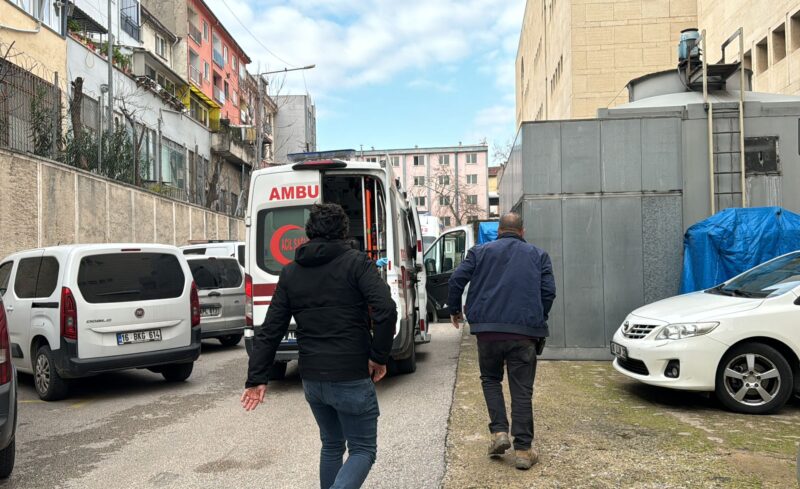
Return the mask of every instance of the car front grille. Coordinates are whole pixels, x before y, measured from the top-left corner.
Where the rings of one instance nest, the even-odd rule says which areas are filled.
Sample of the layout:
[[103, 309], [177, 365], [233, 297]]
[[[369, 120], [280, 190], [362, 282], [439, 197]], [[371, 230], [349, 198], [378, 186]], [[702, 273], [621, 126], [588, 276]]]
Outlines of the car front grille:
[[617, 358], [618, 365], [626, 370], [639, 375], [647, 376], [649, 375], [649, 371], [646, 365], [641, 360], [629, 358], [625, 359]]
[[641, 339], [645, 337], [657, 327], [657, 325], [637, 324], [632, 324], [626, 332], [624, 326], [622, 332], [624, 337], [631, 339]]

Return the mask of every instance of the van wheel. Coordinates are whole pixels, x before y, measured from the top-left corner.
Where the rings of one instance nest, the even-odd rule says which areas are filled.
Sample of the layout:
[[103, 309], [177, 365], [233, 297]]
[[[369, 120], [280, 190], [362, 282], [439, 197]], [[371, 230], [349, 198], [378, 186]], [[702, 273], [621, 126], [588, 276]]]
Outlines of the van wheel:
[[759, 343], [745, 343], [732, 348], [723, 357], [717, 370], [715, 392], [717, 397], [724, 406], [733, 411], [749, 414], [767, 414], [779, 410], [791, 396], [794, 384], [790, 365], [780, 352], [767, 345]]
[[173, 382], [181, 382], [187, 380], [190, 376], [193, 370], [193, 362], [190, 363], [176, 364], [164, 366], [161, 371], [162, 374], [166, 381]]
[[270, 369], [269, 374], [269, 380], [283, 380], [286, 374], [288, 362], [275, 362]]
[[243, 336], [242, 334], [235, 334], [231, 335], [222, 336], [217, 338], [223, 346], [230, 347], [238, 345], [241, 340]]
[[7, 479], [12, 473], [15, 462], [15, 440], [13, 437], [6, 449], [0, 450], [0, 479]]
[[395, 371], [392, 373], [401, 374], [410, 374], [416, 372], [416, 350], [414, 342], [412, 342], [411, 349], [411, 355], [407, 358], [402, 360], [398, 360], [390, 359], [389, 366], [390, 370]]
[[48, 345], [43, 345], [37, 351], [34, 361], [34, 382], [37, 393], [42, 400], [47, 401], [55, 401], [63, 399], [67, 396], [69, 386], [66, 380], [59, 375], [55, 368], [54, 358], [51, 350]]

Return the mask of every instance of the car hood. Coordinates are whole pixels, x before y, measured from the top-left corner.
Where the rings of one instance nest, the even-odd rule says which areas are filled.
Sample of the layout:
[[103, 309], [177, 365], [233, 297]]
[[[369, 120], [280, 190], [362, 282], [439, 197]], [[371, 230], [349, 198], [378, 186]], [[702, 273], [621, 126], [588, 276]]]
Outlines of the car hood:
[[761, 305], [764, 299], [759, 299], [725, 296], [716, 294], [706, 293], [701, 291], [666, 299], [642, 307], [632, 312], [634, 316], [671, 323], [706, 321], [715, 321], [726, 316], [751, 310]]

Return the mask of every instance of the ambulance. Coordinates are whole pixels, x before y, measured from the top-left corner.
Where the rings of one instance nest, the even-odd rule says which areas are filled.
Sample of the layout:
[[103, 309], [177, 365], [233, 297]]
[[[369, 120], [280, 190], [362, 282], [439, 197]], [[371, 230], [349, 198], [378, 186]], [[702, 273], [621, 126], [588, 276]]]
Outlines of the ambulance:
[[[263, 325], [282, 268], [293, 261], [296, 249], [308, 240], [303, 229], [314, 203], [337, 203], [343, 207], [348, 216], [350, 226], [348, 239], [353, 247], [368, 254], [376, 263], [376, 268], [389, 286], [399, 312], [388, 370], [395, 373], [413, 373], [416, 369], [416, 345], [429, 342], [430, 338], [426, 315], [426, 276], [423, 264], [423, 244], [419, 216], [415, 206], [393, 174], [391, 165], [385, 159], [379, 162], [354, 161], [355, 150], [345, 151], [305, 153], [290, 155], [290, 164], [258, 170], [252, 174], [247, 211], [245, 218], [246, 230], [245, 264], [246, 316], [245, 339], [248, 353], [252, 351], [254, 329]], [[269, 378], [278, 380], [285, 375], [287, 363], [298, 358], [295, 321], [293, 320], [279, 349]], [[379, 260], [386, 265], [378, 267]]]

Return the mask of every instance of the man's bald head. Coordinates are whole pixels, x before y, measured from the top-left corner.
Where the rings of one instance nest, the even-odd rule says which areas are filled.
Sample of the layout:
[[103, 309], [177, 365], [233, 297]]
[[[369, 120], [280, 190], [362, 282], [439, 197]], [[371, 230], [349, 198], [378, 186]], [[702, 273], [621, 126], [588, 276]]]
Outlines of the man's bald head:
[[510, 211], [502, 216], [499, 221], [498, 232], [499, 234], [511, 232], [522, 236], [524, 233], [524, 223], [521, 215]]

